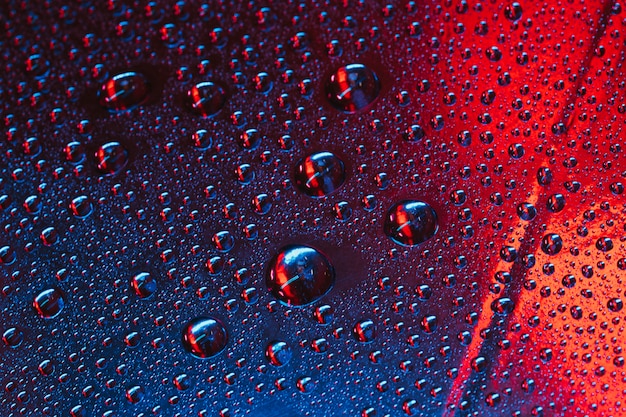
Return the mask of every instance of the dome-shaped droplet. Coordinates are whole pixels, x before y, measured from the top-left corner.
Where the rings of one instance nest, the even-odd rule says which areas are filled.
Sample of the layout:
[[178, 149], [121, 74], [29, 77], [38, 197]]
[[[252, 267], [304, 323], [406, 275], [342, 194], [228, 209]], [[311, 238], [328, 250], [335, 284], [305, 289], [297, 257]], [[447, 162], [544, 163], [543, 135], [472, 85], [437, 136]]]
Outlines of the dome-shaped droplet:
[[0, 265], [9, 265], [16, 261], [16, 256], [14, 250], [9, 246], [3, 246], [1, 247], [0, 248]]
[[266, 349], [265, 355], [272, 365], [277, 366], [282, 366], [286, 364], [291, 359], [292, 355], [292, 350], [286, 342], [282, 341], [274, 341], [269, 344]]
[[146, 272], [142, 272], [132, 277], [131, 284], [132, 288], [137, 296], [141, 298], [145, 298], [149, 297], [155, 293], [157, 289], [157, 284], [156, 280], [152, 276], [152, 275]]
[[143, 74], [131, 71], [122, 73], [114, 76], [106, 81], [102, 86], [100, 90], [100, 105], [113, 112], [118, 112], [132, 109], [145, 101], [149, 94], [149, 82]]
[[331, 75], [326, 84], [326, 93], [328, 99], [334, 107], [345, 112], [352, 113], [365, 108], [377, 98], [381, 88], [379, 80], [375, 72], [369, 68], [362, 64], [350, 64], [339, 68]]
[[356, 340], [362, 343], [368, 343], [373, 341], [376, 337], [376, 330], [374, 322], [372, 320], [366, 319], [367, 320], [362, 320], [356, 323], [353, 329], [353, 334]]
[[610, 311], [614, 312], [618, 312], [622, 310], [623, 308], [623, 302], [621, 298], [612, 298], [608, 301], [607, 305]]
[[319, 197], [327, 195], [339, 188], [345, 180], [345, 172], [344, 163], [336, 156], [332, 153], [328, 152], [319, 152], [310, 155], [299, 161], [296, 166], [295, 177], [295, 183], [299, 190], [308, 195], [314, 197]]
[[513, 2], [512, 4], [508, 5], [505, 9], [504, 13], [507, 19], [512, 20], [510, 21], [515, 21], [521, 18], [522, 14], [522, 8], [519, 2]]
[[393, 205], [389, 210], [385, 218], [384, 230], [385, 234], [395, 242], [407, 246], [411, 246], [419, 244], [433, 237], [438, 228], [437, 214], [431, 206], [424, 202], [413, 200], [403, 200]]
[[86, 196], [79, 196], [74, 198], [70, 204], [70, 208], [74, 216], [80, 218], [85, 218], [91, 214], [93, 207], [90, 199]]
[[193, 86], [187, 93], [187, 102], [193, 112], [200, 116], [206, 117], [211, 116], [219, 112], [223, 107], [226, 101], [226, 92], [222, 87], [212, 82], [203, 82]]
[[198, 317], [188, 322], [183, 330], [182, 339], [182, 343], [184, 348], [193, 355], [199, 358], [208, 358], [216, 355], [221, 352], [225, 348], [228, 341], [228, 335], [223, 323], [216, 319], [207, 317]]
[[282, 248], [279, 252], [270, 262], [266, 282], [271, 293], [282, 302], [289, 305], [302, 306], [315, 302], [328, 292], [332, 286], [335, 278], [334, 269], [325, 255], [319, 251], [311, 247], [303, 245], [290, 245]]
[[36, 296], [33, 302], [33, 306], [39, 315], [40, 317], [48, 319], [56, 316], [61, 312], [65, 305], [65, 300], [63, 294], [60, 289], [52, 288], [43, 291]]
[[541, 243], [541, 248], [543, 252], [549, 255], [555, 255], [559, 253], [562, 248], [563, 244], [562, 238], [557, 234], [551, 233], [544, 236]]
[[502, 316], [508, 315], [512, 312], [515, 306], [513, 301], [510, 298], [504, 297], [494, 300], [491, 304], [491, 308], [493, 312], [499, 315], [504, 315]]
[[15, 327], [13, 327], [6, 330], [3, 334], [2, 339], [5, 345], [14, 348], [18, 347], [22, 343], [23, 339], [23, 332]]
[[121, 171], [128, 161], [128, 152], [119, 142], [109, 142], [102, 145], [97, 149], [95, 156], [98, 170], [106, 175], [113, 175]]

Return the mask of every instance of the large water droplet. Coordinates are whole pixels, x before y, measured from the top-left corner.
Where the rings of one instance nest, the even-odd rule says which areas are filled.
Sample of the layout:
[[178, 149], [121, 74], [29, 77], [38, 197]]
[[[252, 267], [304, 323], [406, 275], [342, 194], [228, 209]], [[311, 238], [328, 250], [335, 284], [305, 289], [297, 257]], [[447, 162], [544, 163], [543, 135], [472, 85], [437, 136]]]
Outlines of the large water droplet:
[[208, 358], [216, 355], [221, 352], [225, 348], [228, 341], [228, 335], [225, 327], [219, 320], [207, 317], [198, 317], [188, 322], [183, 331], [182, 342], [184, 348], [193, 355], [199, 358]]
[[187, 96], [188, 104], [193, 112], [200, 116], [206, 117], [211, 116], [219, 112], [223, 107], [226, 101], [226, 92], [222, 87], [212, 82], [202, 82], [194, 86], [188, 91]]
[[551, 233], [544, 236], [541, 243], [541, 248], [543, 252], [549, 255], [555, 255], [559, 253], [562, 248], [563, 244], [562, 238], [558, 234], [554, 233]]
[[384, 230], [385, 234], [395, 242], [407, 246], [413, 246], [424, 242], [434, 236], [438, 228], [438, 222], [436, 213], [432, 207], [424, 202], [413, 200], [404, 200], [394, 204], [389, 210], [385, 218]]
[[362, 64], [350, 64], [339, 68], [331, 75], [326, 84], [326, 91], [327, 97], [334, 107], [345, 112], [352, 113], [362, 109], [366, 107], [376, 99], [380, 91], [381, 86], [378, 77], [374, 71]]
[[15, 327], [13, 327], [6, 330], [3, 334], [2, 339], [6, 346], [14, 348], [18, 347], [22, 343], [23, 339], [23, 332]]
[[157, 283], [155, 279], [148, 273], [144, 272], [136, 275], [132, 277], [131, 285], [135, 293], [141, 298], [145, 298], [149, 297], [155, 293], [157, 289]]
[[71, 210], [73, 215], [79, 218], [85, 218], [91, 214], [93, 207], [91, 201], [88, 196], [79, 196], [73, 199], [70, 205]]
[[106, 81], [102, 86], [100, 90], [100, 105], [113, 112], [118, 112], [132, 109], [145, 101], [149, 94], [149, 85], [148, 81], [144, 75], [136, 72], [125, 72], [114, 76]]
[[353, 329], [353, 334], [356, 340], [362, 343], [368, 343], [373, 341], [376, 337], [376, 330], [374, 322], [372, 320], [366, 319], [356, 323]]
[[106, 175], [113, 175], [121, 171], [128, 161], [128, 152], [119, 142], [108, 142], [108, 143], [101, 145], [96, 152], [95, 156], [98, 170]]
[[65, 300], [63, 294], [59, 288], [51, 288], [43, 291], [36, 296], [33, 302], [33, 305], [40, 317], [48, 319], [57, 316], [61, 312], [65, 305]]
[[270, 262], [266, 282], [271, 293], [282, 302], [289, 305], [300, 306], [310, 304], [318, 300], [331, 289], [335, 278], [334, 269], [326, 256], [319, 251], [311, 247], [303, 245], [290, 245], [282, 248], [279, 252]]
[[282, 341], [274, 341], [267, 346], [265, 354], [270, 363], [275, 366], [282, 366], [286, 364], [292, 357], [292, 350], [286, 342]]
[[331, 193], [340, 187], [345, 180], [345, 170], [343, 162], [331, 152], [319, 152], [310, 155], [298, 162], [296, 166], [295, 179], [296, 186], [304, 193], [313, 197], [320, 197]]

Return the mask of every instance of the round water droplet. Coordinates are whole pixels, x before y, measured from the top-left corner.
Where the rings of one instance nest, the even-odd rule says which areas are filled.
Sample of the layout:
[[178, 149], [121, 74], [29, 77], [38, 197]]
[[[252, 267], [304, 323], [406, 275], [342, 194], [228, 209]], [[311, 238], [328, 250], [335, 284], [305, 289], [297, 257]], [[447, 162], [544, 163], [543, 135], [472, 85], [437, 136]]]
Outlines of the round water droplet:
[[131, 281], [131, 285], [133, 289], [137, 296], [141, 298], [145, 298], [149, 297], [155, 293], [157, 289], [157, 283], [155, 279], [148, 273], [144, 272], [138, 274], [133, 277]]
[[356, 323], [353, 329], [353, 334], [356, 340], [362, 343], [368, 343], [373, 341], [376, 337], [376, 330], [374, 322], [372, 320], [366, 319]]
[[298, 162], [296, 166], [295, 177], [295, 183], [299, 190], [312, 197], [321, 197], [330, 194], [339, 188], [345, 182], [345, 172], [344, 163], [336, 156], [332, 153], [328, 152], [319, 152], [310, 155]]
[[128, 388], [126, 392], [126, 397], [129, 402], [133, 404], [135, 404], [141, 401], [145, 396], [145, 390], [140, 386], [133, 386], [129, 388]]
[[513, 301], [509, 298], [503, 297], [495, 300], [491, 303], [491, 307], [492, 311], [499, 315], [505, 316], [510, 314], [513, 310], [515, 306]]
[[206, 150], [212, 146], [212, 137], [207, 130], [203, 129], [199, 129], [194, 133], [192, 135], [192, 142], [194, 146], [198, 149], [202, 150]]
[[521, 220], [529, 221], [535, 218], [537, 214], [536, 208], [530, 203], [526, 202], [522, 203], [520, 203], [517, 207], [517, 213]]
[[2, 339], [6, 346], [14, 348], [18, 347], [22, 343], [23, 339], [23, 335], [22, 331], [14, 327], [6, 330], [3, 334]]
[[117, 112], [129, 110], [139, 105], [145, 101], [149, 95], [149, 82], [143, 74], [131, 71], [122, 73], [114, 76], [106, 81], [102, 86], [100, 90], [100, 104], [112, 112]]
[[206, 117], [211, 116], [219, 112], [223, 107], [226, 101], [226, 92], [222, 87], [212, 82], [202, 82], [194, 86], [188, 91], [187, 96], [188, 104], [194, 113], [200, 116]]
[[128, 161], [128, 152], [119, 142], [108, 142], [108, 143], [101, 145], [96, 152], [95, 156], [98, 170], [106, 175], [113, 175], [119, 172], [124, 168]]
[[274, 341], [269, 344], [266, 349], [265, 355], [272, 365], [277, 366], [282, 366], [289, 362], [292, 357], [292, 350], [286, 342], [282, 341]]
[[76, 217], [80, 218], [84, 218], [88, 217], [91, 213], [93, 208], [91, 201], [88, 196], [78, 196], [71, 201], [70, 207], [72, 214]]
[[438, 320], [436, 316], [434, 315], [429, 315], [423, 317], [420, 323], [420, 327], [427, 333], [432, 333], [437, 329], [438, 325]]
[[376, 73], [369, 68], [362, 64], [349, 64], [338, 69], [331, 75], [326, 84], [326, 93], [328, 99], [334, 107], [345, 112], [352, 113], [362, 109], [366, 107], [376, 99], [381, 89], [380, 83]]
[[65, 305], [65, 300], [63, 294], [60, 289], [52, 288], [43, 291], [36, 296], [33, 302], [33, 305], [40, 317], [48, 319], [55, 317], [62, 311]]
[[325, 255], [319, 251], [311, 247], [303, 245], [290, 245], [282, 248], [279, 252], [270, 262], [266, 282], [271, 293], [278, 299], [287, 305], [301, 306], [313, 303], [318, 300], [329, 291], [334, 283], [335, 276], [334, 269]]
[[0, 265], [9, 265], [16, 261], [16, 257], [15, 253], [11, 247], [7, 246], [4, 246], [0, 247]]
[[506, 18], [512, 21], [515, 21], [520, 19], [522, 15], [522, 8], [519, 2], [513, 2], [512, 4], [508, 5], [505, 9], [504, 13]]
[[385, 218], [384, 231], [387, 236], [397, 243], [406, 246], [413, 246], [424, 242], [434, 236], [438, 228], [438, 222], [436, 213], [432, 207], [424, 202], [413, 200], [404, 200], [394, 204], [389, 210]]
[[541, 248], [543, 252], [549, 255], [554, 255], [558, 254], [561, 250], [563, 245], [562, 239], [559, 235], [554, 233], [551, 233], [544, 236], [541, 243]]
[[612, 298], [608, 301], [607, 305], [610, 311], [614, 312], [618, 312], [622, 310], [623, 308], [623, 303], [622, 299], [618, 298]]
[[188, 322], [183, 331], [182, 338], [183, 347], [194, 356], [200, 358], [208, 358], [216, 355], [221, 352], [225, 348], [228, 341], [228, 335], [223, 323], [216, 319], [207, 317], [198, 317]]

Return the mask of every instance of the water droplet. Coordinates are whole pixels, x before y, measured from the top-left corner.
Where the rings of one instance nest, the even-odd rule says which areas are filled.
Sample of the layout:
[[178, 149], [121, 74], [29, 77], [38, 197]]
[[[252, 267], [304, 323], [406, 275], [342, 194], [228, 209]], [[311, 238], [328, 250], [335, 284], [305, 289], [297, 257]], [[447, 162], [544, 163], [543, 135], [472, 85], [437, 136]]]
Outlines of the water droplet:
[[522, 8], [519, 2], [513, 2], [512, 4], [508, 5], [505, 9], [504, 13], [506, 18], [512, 21], [515, 21], [520, 19], [522, 15]]
[[53, 288], [42, 291], [34, 298], [33, 305], [40, 317], [48, 319], [55, 317], [62, 311], [65, 305], [65, 300], [63, 294], [60, 289]]
[[131, 281], [131, 285], [136, 295], [141, 298], [145, 298], [149, 297], [155, 293], [157, 289], [157, 283], [155, 279], [149, 273], [143, 272], [133, 276]]
[[525, 203], [520, 203], [517, 207], [517, 213], [520, 218], [521, 219], [527, 221], [534, 219], [537, 213], [536, 209], [531, 203], [523, 202]]
[[622, 310], [623, 306], [623, 302], [622, 299], [618, 298], [612, 298], [608, 301], [607, 305], [610, 311], [614, 312], [618, 312]]
[[278, 299], [287, 305], [301, 306], [313, 303], [318, 300], [329, 291], [334, 283], [335, 276], [334, 269], [329, 261], [323, 253], [311, 247], [303, 245], [290, 245], [281, 249], [278, 253], [270, 262], [266, 282], [271, 293]]
[[355, 324], [353, 330], [353, 334], [356, 340], [362, 343], [368, 343], [373, 341], [376, 337], [376, 330], [374, 322], [371, 320], [368, 319], [360, 321]]
[[108, 142], [108, 143], [101, 145], [96, 152], [95, 156], [98, 170], [106, 175], [114, 175], [121, 171], [124, 168], [128, 161], [128, 152], [119, 142]]
[[23, 335], [22, 331], [14, 327], [13, 327], [6, 330], [3, 334], [2, 339], [6, 346], [14, 348], [18, 347], [22, 343], [23, 339]]
[[561, 251], [563, 243], [561, 237], [557, 234], [551, 233], [544, 236], [541, 243], [541, 248], [543, 252], [549, 255], [556, 255]]
[[0, 265], [9, 265], [16, 261], [16, 257], [15, 253], [13, 250], [10, 246], [3, 246], [1, 247], [0, 248]]
[[200, 358], [208, 358], [216, 355], [225, 349], [228, 339], [227, 331], [222, 322], [216, 319], [207, 317], [198, 317], [188, 322], [183, 331], [182, 338], [183, 347], [194, 356]]
[[139, 403], [145, 396], [145, 391], [143, 387], [139, 386], [133, 386], [129, 388], [128, 388], [126, 392], [126, 397], [129, 402], [133, 404]]
[[70, 208], [74, 216], [80, 218], [85, 218], [89, 216], [92, 212], [93, 208], [91, 201], [88, 196], [79, 196], [73, 199], [70, 205]]
[[187, 95], [188, 104], [193, 112], [200, 116], [207, 117], [217, 114], [222, 109], [226, 102], [226, 91], [220, 86], [212, 82], [201, 82], [192, 87], [188, 92]]
[[194, 146], [198, 149], [202, 150], [206, 150], [212, 146], [212, 138], [208, 131], [204, 129], [200, 129], [192, 134], [192, 142]]
[[429, 315], [423, 317], [420, 323], [420, 327], [427, 333], [432, 333], [437, 329], [438, 325], [438, 320], [436, 316], [434, 315]]
[[397, 243], [406, 246], [413, 246], [424, 242], [434, 236], [438, 228], [438, 222], [436, 213], [432, 207], [424, 202], [413, 200], [404, 200], [394, 204], [389, 210], [385, 218], [384, 231], [387, 236]]
[[610, 238], [606, 237], [600, 237], [596, 242], [596, 248], [601, 251], [603, 252], [607, 252], [612, 250], [614, 246], [613, 242]]
[[352, 113], [362, 109], [371, 104], [377, 97], [380, 91], [380, 83], [376, 73], [369, 68], [362, 64], [349, 64], [338, 69], [331, 75], [326, 84], [326, 89], [327, 97], [334, 107], [345, 112]]
[[272, 365], [279, 367], [284, 365], [290, 361], [292, 357], [292, 350], [286, 342], [282, 341], [274, 341], [269, 344], [266, 349], [265, 355]]
[[116, 75], [106, 81], [102, 86], [100, 90], [100, 105], [113, 112], [117, 112], [129, 110], [143, 103], [149, 97], [149, 85], [148, 81], [144, 75], [140, 73], [130, 71]]
[[302, 192], [312, 197], [321, 197], [330, 194], [339, 188], [345, 182], [345, 170], [343, 162], [331, 152], [319, 152], [310, 155], [299, 161], [296, 166], [295, 177], [295, 184]]
[[492, 311], [499, 315], [505, 316], [510, 314], [513, 310], [515, 306], [513, 301], [510, 298], [502, 297], [495, 300], [491, 303], [491, 307]]

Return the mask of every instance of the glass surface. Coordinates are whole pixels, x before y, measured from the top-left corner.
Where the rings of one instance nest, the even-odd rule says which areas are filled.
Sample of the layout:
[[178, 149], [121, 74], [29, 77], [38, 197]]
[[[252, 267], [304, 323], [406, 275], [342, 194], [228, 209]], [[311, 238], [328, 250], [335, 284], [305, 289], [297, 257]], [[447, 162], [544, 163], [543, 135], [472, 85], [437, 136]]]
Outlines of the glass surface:
[[0, 93], [2, 133], [0, 140], [0, 416], [216, 416], [289, 417], [312, 416], [625, 416], [623, 279], [626, 275], [625, 40], [626, 11], [614, 0], [519, 1], [234, 1], [6, 0], [0, 6]]

